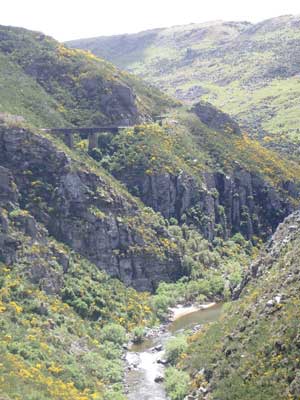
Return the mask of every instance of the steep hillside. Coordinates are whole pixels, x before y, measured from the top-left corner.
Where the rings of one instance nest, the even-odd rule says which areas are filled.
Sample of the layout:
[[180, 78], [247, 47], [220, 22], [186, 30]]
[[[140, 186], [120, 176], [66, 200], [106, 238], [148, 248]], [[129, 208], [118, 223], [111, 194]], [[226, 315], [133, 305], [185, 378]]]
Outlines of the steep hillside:
[[191, 277], [203, 277], [210, 288], [205, 295], [222, 297], [225, 290], [225, 278], [236, 282], [240, 269], [252, 252], [250, 243], [246, 243], [247, 255], [239, 244], [241, 237], [223, 249], [221, 241], [218, 252], [197, 233], [185, 225], [181, 228], [175, 222], [170, 223], [132, 197], [122, 186], [87, 155], [68, 148], [57, 138], [26, 127], [14, 126], [10, 119], [0, 125], [0, 228], [0, 347], [1, 351], [0, 374], [0, 392], [5, 399], [80, 400], [123, 400], [123, 379], [122, 346], [125, 340], [125, 331], [154, 323], [157, 315], [164, 315], [167, 304], [164, 295], [152, 301], [149, 295], [125, 287], [120, 280], [139, 289], [153, 289], [161, 280], [172, 281], [186, 274], [184, 293], [193, 289], [193, 295], [202, 295], [203, 286], [196, 289]]
[[68, 49], [53, 39], [40, 33], [18, 28], [0, 26], [0, 61], [1, 81], [0, 92], [1, 96], [0, 111], [25, 117], [28, 122], [41, 127], [52, 127], [73, 125], [86, 126], [91, 126], [112, 123], [118, 123], [124, 125], [147, 120], [154, 114], [158, 114], [167, 106], [173, 106], [175, 102], [167, 98], [161, 93], [154, 89], [149, 88], [138, 79], [120, 71], [110, 63], [98, 58], [87, 52]]
[[298, 154], [299, 132], [299, 101], [300, 89], [299, 70], [300, 60], [299, 35], [300, 18], [295, 16], [284, 16], [264, 21], [255, 25], [245, 22], [224, 22], [220, 21], [204, 24], [195, 24], [144, 32], [133, 35], [125, 35], [102, 38], [85, 39], [68, 43], [73, 47], [89, 49], [95, 54], [102, 56], [138, 75], [182, 100], [197, 102], [201, 98], [211, 102], [236, 118], [244, 130], [265, 140], [265, 144], [275, 146], [280, 149]]
[[[70, 247], [54, 238], [55, 232], [45, 229], [49, 224], [49, 214], [54, 218], [55, 209], [50, 210], [49, 198], [53, 174], [51, 168], [57, 161], [55, 172], [60, 168], [66, 179], [57, 178], [63, 183], [65, 179], [65, 201], [68, 194], [73, 213], [68, 219], [69, 235], [76, 236], [76, 225], [84, 225], [79, 215], [84, 194], [92, 196], [92, 192], [88, 187], [92, 179], [100, 181], [98, 176], [90, 172], [90, 180], [84, 184], [79, 184], [80, 177], [88, 176], [88, 169], [83, 170], [76, 162], [46, 139], [24, 130], [1, 127], [0, 208], [0, 345], [1, 352], [0, 373], [0, 387], [1, 399], [45, 399], [62, 400], [123, 399], [122, 390], [123, 367], [121, 359], [122, 345], [125, 341], [125, 329], [149, 322], [152, 317], [147, 294], [137, 294], [133, 289], [128, 289], [118, 280], [110, 278], [96, 266], [80, 255], [80, 235], [77, 231], [77, 243], [70, 241]], [[86, 210], [85, 228], [94, 223], [95, 229], [99, 229], [104, 216], [95, 206], [90, 213]], [[98, 187], [102, 205], [114, 191], [102, 180]], [[130, 200], [120, 196], [110, 198], [111, 207], [122, 208]], [[8, 148], [15, 150], [9, 163], [4, 156]], [[58, 187], [55, 197], [63, 202], [63, 187]], [[67, 176], [73, 176], [77, 183], [76, 192]], [[15, 171], [13, 165], [17, 162], [26, 168]], [[50, 149], [52, 153], [48, 163], [44, 153]], [[38, 170], [43, 176], [43, 181], [38, 180]], [[65, 202], [61, 209], [68, 212]], [[31, 148], [31, 152], [26, 148], [25, 141]], [[133, 211], [138, 206], [131, 204]], [[18, 144], [23, 146], [17, 149]]]
[[[224, 400], [277, 399], [299, 399], [300, 394], [299, 367], [300, 352], [299, 347], [299, 269], [300, 213], [296, 212], [287, 218], [279, 227], [266, 249], [265, 253], [253, 263], [242, 285], [243, 290], [238, 301], [225, 308], [224, 314], [220, 321], [212, 324], [190, 338], [188, 351], [182, 355], [178, 367], [189, 372], [192, 378], [190, 399], [220, 399]], [[175, 397], [175, 386], [173, 390], [174, 399], [179, 397]], [[183, 371], [180, 376], [185, 377]]]
[[125, 331], [154, 322], [155, 318], [148, 294], [139, 293], [123, 284], [134, 286], [141, 290], [152, 290], [161, 280], [168, 281], [177, 279], [185, 272], [183, 264], [184, 238], [179, 245], [173, 237], [165, 220], [130, 196], [113, 178], [108, 176], [92, 159], [85, 158], [67, 148], [60, 140], [17, 126], [10, 126], [2, 122], [0, 128], [0, 345], [1, 352], [0, 373], [0, 393], [5, 399], [100, 400], [123, 399], [123, 377], [122, 346], [126, 340]]
[[[125, 184], [131, 193], [141, 198], [144, 203], [158, 211], [166, 218], [176, 218], [180, 224], [187, 223], [195, 227], [209, 240], [213, 240], [216, 236], [227, 238], [240, 231], [246, 238], [260, 237], [267, 238], [282, 219], [289, 214], [297, 204], [300, 172], [297, 164], [282, 159], [275, 153], [262, 147], [259, 143], [239, 133], [238, 127], [225, 115], [206, 104], [199, 104], [191, 109], [181, 109], [169, 112], [161, 126], [154, 124], [143, 125], [120, 132], [117, 136], [103, 135], [98, 138], [100, 151], [97, 155], [101, 165]], [[214, 119], [208, 118], [212, 114]]]
[[68, 245], [75, 251], [112, 275], [140, 289], [151, 289], [157, 280], [175, 278], [180, 274], [180, 263], [175, 244], [171, 253], [168, 249], [168, 234], [159, 218], [149, 211], [143, 211], [143, 207], [134, 199], [114, 180], [95, 164], [86, 162], [58, 141], [56, 142], [26, 129], [12, 128], [2, 125], [0, 129], [0, 165], [8, 170], [18, 189], [20, 208], [30, 213], [45, 226], [52, 236]]

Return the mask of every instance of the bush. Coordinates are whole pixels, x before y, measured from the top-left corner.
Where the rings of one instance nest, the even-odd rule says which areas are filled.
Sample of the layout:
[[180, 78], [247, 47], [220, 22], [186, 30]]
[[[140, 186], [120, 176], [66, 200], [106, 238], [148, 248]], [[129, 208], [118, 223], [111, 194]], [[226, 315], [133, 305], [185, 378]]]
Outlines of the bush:
[[136, 343], [141, 343], [143, 341], [145, 334], [145, 332], [144, 327], [140, 326], [138, 326], [134, 328], [132, 332], [133, 334], [133, 342]]
[[114, 323], [111, 323], [104, 326], [101, 333], [101, 337], [102, 341], [108, 341], [121, 345], [125, 342], [126, 338], [126, 332], [124, 328], [123, 327], [119, 325]]
[[182, 353], [186, 352], [187, 348], [187, 341], [185, 336], [179, 336], [177, 337], [169, 340], [166, 346], [166, 357], [167, 361], [171, 363], [172, 365], [176, 365]]
[[158, 294], [160, 295], [154, 295], [152, 302], [152, 306], [158, 318], [162, 319], [166, 318], [169, 306], [170, 306], [170, 299], [165, 295]]
[[93, 148], [89, 153], [92, 158], [99, 162], [100, 161], [102, 160], [103, 155], [100, 149], [98, 148]]
[[180, 371], [173, 367], [171, 367], [166, 370], [165, 377], [165, 386], [167, 393], [171, 400], [183, 400], [186, 395], [188, 394], [189, 384], [189, 376], [186, 372]]
[[216, 275], [216, 276], [211, 277], [210, 282], [209, 280], [211, 294], [214, 295], [222, 295], [225, 287], [225, 283], [223, 277], [221, 276]]
[[103, 341], [100, 345], [101, 353], [105, 358], [110, 360], [121, 359], [122, 353], [122, 348], [117, 344], [110, 341]]
[[188, 301], [195, 300], [200, 294], [205, 296], [203, 297], [209, 296], [210, 292], [210, 283], [206, 280], [202, 279], [200, 280], [190, 281], [187, 286], [186, 291], [186, 300]]

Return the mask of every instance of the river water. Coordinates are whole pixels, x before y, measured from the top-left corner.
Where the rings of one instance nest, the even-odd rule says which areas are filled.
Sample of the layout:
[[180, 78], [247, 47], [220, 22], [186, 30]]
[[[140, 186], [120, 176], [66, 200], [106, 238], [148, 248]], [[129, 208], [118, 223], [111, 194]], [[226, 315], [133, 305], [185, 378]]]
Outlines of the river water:
[[129, 391], [127, 395], [128, 400], [168, 400], [162, 383], [157, 383], [153, 380], [158, 376], [163, 376], [164, 372], [164, 366], [156, 361], [164, 358], [164, 351], [153, 351], [153, 348], [165, 344], [173, 335], [177, 334], [186, 329], [191, 329], [198, 325], [202, 325], [211, 322], [216, 321], [219, 317], [221, 313], [222, 305], [216, 305], [210, 308], [201, 310], [182, 316], [170, 324], [165, 332], [156, 337], [149, 339], [138, 345], [133, 345], [128, 352], [126, 357], [128, 364], [135, 367], [127, 372], [126, 380]]

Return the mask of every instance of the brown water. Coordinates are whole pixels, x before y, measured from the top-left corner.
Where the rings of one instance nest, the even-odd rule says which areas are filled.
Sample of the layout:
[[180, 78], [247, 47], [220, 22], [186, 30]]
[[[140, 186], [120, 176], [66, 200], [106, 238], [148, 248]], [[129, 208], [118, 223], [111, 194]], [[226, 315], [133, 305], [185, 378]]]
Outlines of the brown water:
[[217, 305], [210, 308], [198, 311], [182, 316], [168, 326], [168, 330], [157, 337], [145, 340], [142, 344], [137, 345], [133, 345], [127, 355], [127, 361], [131, 364], [135, 364], [136, 367], [127, 373], [126, 379], [129, 389], [127, 396], [129, 400], [168, 400], [164, 389], [163, 384], [154, 382], [155, 377], [164, 375], [164, 366], [156, 362], [159, 359], [163, 359], [164, 355], [164, 351], [156, 352], [151, 351], [152, 348], [161, 344], [164, 346], [167, 341], [174, 335], [184, 330], [193, 328], [198, 325], [201, 325], [218, 320], [221, 313], [222, 305]]

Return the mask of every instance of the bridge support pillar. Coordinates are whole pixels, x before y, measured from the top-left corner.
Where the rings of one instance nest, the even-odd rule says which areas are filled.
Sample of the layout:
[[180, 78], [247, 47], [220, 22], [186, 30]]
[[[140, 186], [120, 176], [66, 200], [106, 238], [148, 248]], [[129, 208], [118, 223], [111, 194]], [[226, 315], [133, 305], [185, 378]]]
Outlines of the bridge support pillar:
[[93, 149], [94, 149], [98, 147], [98, 134], [96, 133], [89, 133], [88, 138], [88, 152], [91, 153]]
[[64, 134], [64, 142], [68, 147], [72, 149], [74, 146], [74, 144], [73, 135], [70, 133], [66, 134]]

